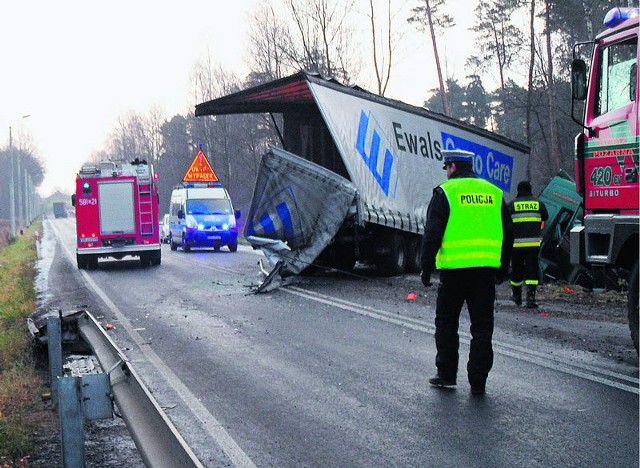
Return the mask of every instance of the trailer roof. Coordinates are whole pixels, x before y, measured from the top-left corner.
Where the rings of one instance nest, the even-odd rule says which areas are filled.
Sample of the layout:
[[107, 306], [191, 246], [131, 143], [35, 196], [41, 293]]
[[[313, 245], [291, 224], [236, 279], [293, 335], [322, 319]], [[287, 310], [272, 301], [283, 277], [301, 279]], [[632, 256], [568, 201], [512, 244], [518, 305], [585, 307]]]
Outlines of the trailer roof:
[[317, 74], [302, 71], [288, 77], [279, 79], [196, 105], [195, 110], [195, 116], [255, 113], [279, 113], [297, 108], [313, 107], [317, 105], [309, 86], [310, 82], [335, 89], [348, 94], [396, 108], [471, 131], [478, 134], [488, 136], [518, 150], [528, 153], [529, 149], [527, 146], [507, 138], [442, 114], [394, 100], [369, 92], [357, 86], [346, 86], [334, 79], [326, 79]]

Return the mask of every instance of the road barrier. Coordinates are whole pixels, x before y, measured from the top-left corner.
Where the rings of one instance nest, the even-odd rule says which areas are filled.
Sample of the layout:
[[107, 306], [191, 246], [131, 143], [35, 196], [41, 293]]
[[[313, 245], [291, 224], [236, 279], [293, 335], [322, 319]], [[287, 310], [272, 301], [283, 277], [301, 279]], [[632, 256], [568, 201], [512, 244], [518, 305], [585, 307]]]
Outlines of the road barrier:
[[[72, 327], [90, 347], [104, 372], [95, 372], [85, 375], [62, 376], [62, 355], [63, 341], [68, 341], [68, 328], [63, 333], [59, 317], [47, 317], [47, 328], [50, 371], [52, 379], [52, 395], [60, 413], [64, 468], [84, 467], [84, 440], [83, 425], [85, 420], [98, 419], [112, 416], [112, 398], [117, 405], [145, 465], [150, 468], [177, 468], [204, 467], [200, 462], [143, 383], [134, 369], [93, 316], [85, 310], [64, 318], [74, 320], [76, 327]], [[75, 373], [83, 374], [82, 370]]]

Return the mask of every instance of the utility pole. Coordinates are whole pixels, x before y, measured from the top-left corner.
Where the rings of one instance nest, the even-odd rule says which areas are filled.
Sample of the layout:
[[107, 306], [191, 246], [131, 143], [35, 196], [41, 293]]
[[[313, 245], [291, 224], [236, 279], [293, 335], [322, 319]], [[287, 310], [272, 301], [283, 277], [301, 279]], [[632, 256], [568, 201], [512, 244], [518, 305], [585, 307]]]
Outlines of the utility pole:
[[9, 146], [10, 168], [10, 185], [9, 189], [10, 195], [10, 240], [15, 239], [16, 235], [15, 203], [15, 189], [14, 158], [12, 140], [12, 129], [10, 125], [9, 130]]

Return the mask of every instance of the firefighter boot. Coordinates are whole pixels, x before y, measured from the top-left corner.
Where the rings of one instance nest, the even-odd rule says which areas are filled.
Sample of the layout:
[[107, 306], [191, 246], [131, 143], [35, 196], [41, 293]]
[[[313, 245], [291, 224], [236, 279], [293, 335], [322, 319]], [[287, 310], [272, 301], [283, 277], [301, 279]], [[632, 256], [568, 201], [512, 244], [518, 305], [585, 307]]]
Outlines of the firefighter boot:
[[531, 309], [538, 308], [538, 304], [537, 304], [535, 299], [536, 291], [536, 285], [527, 285], [526, 298], [526, 308]]
[[522, 303], [522, 286], [518, 285], [519, 286], [512, 286], [512, 294], [511, 299], [516, 305], [520, 306]]

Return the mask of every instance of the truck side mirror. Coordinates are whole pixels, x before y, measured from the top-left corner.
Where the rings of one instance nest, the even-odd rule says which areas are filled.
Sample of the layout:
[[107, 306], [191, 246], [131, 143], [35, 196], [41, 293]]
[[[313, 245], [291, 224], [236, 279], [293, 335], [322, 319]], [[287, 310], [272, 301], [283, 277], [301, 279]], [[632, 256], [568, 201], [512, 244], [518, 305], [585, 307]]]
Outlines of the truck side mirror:
[[573, 59], [571, 66], [572, 99], [582, 101], [586, 99], [587, 93], [587, 82], [586, 63], [581, 59]]
[[630, 76], [629, 87], [630, 91], [629, 96], [629, 100], [632, 102], [636, 100], [636, 94], [637, 72], [637, 63], [633, 63], [631, 67], [630, 72]]
[[76, 201], [76, 194], [72, 194], [71, 197], [71, 203], [73, 207], [75, 207]]
[[240, 219], [241, 215], [241, 211], [239, 210], [235, 210], [235, 217], [236, 219]]

